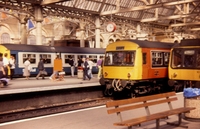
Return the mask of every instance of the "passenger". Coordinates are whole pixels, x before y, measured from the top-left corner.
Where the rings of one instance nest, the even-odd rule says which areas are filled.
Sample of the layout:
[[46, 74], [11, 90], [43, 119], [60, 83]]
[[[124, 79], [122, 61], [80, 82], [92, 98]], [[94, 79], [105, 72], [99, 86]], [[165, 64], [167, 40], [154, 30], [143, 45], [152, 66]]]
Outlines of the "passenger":
[[3, 62], [5, 74], [5, 77], [8, 78], [8, 73], [9, 61], [7, 57], [8, 55], [9, 54], [5, 53], [3, 58]]
[[79, 57], [78, 62], [78, 67], [77, 65], [78, 69], [82, 69], [82, 65], [83, 61], [82, 58]]
[[84, 57], [83, 60], [83, 66], [82, 64], [83, 70], [83, 80], [86, 80], [86, 76], [90, 81], [91, 78], [88, 74], [89, 65], [86, 59]]
[[92, 79], [93, 77], [92, 70], [93, 64], [94, 66], [93, 60], [92, 62], [90, 58], [87, 58], [87, 61], [89, 65], [88, 74]]
[[71, 56], [69, 60], [69, 64], [71, 68], [71, 76], [74, 77], [75, 64], [74, 61], [73, 57]]
[[3, 55], [4, 54], [0, 53], [0, 85], [2, 86], [6, 86], [9, 80], [6, 78], [5, 79], [5, 74], [6, 74], [4, 70], [3, 61]]
[[15, 73], [15, 66], [16, 62], [14, 56], [11, 55], [9, 60], [10, 74], [10, 79], [12, 80]]
[[31, 68], [31, 63], [30, 62], [31, 58], [29, 57], [24, 63], [25, 68], [24, 66], [23, 76], [25, 76], [26, 80], [29, 80]]
[[6, 74], [4, 69], [3, 62], [3, 56], [2, 58], [3, 54], [1, 52], [0, 55], [0, 79], [5, 77], [5, 73]]
[[101, 78], [102, 68], [103, 57], [101, 55], [100, 58], [97, 62], [98, 74], [97, 78], [98, 77], [99, 80]]
[[42, 75], [42, 79], [45, 79], [44, 75], [45, 77], [44, 71], [45, 73], [45, 71], [43, 59], [41, 58], [39, 62], [38, 63], [38, 67], [37, 67], [39, 71], [39, 72], [36, 77], [37, 81], [39, 79], [40, 75]]
[[[54, 62], [53, 73], [49, 78], [49, 79], [54, 81], [60, 76], [59, 73], [59, 72], [63, 71], [61, 72], [64, 72], [62, 65], [62, 61], [59, 55], [58, 54], [55, 60], [54, 58]], [[64, 78], [64, 76], [62, 75], [63, 80]]]

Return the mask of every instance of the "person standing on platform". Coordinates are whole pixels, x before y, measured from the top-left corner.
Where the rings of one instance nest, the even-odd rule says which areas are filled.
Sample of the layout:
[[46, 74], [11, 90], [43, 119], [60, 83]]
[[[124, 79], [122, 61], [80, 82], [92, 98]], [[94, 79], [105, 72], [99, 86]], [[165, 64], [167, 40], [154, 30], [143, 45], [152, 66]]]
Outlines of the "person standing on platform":
[[71, 56], [69, 60], [69, 64], [71, 68], [71, 76], [74, 77], [74, 74], [75, 66], [73, 57]]
[[82, 69], [82, 65], [83, 61], [81, 57], [79, 57], [78, 62], [78, 67], [77, 65], [78, 69]]
[[4, 78], [5, 74], [6, 74], [4, 69], [3, 62], [3, 55], [4, 54], [0, 53], [0, 79], [3, 78]]
[[88, 74], [91, 78], [93, 78], [92, 71], [93, 63], [94, 65], [93, 60], [92, 62], [90, 58], [87, 58], [87, 61], [89, 65]]
[[24, 63], [24, 67], [25, 65], [24, 69], [23, 76], [25, 76], [26, 80], [29, 80], [31, 67], [31, 63], [30, 62], [31, 58], [29, 57]]
[[36, 77], [37, 81], [39, 79], [40, 75], [42, 75], [42, 79], [46, 79], [43, 77], [45, 76], [43, 72], [44, 72], [45, 68], [44, 70], [44, 63], [42, 57], [38, 63], [38, 67], [37, 67], [39, 71], [39, 72]]
[[100, 58], [97, 62], [98, 74], [98, 79], [102, 78], [101, 77], [102, 67], [103, 57], [101, 55]]
[[86, 76], [90, 81], [91, 78], [88, 74], [89, 65], [86, 59], [84, 57], [83, 60], [83, 66], [82, 64], [83, 70], [83, 80], [86, 80]]
[[9, 60], [10, 72], [10, 79], [12, 80], [15, 73], [15, 64], [16, 64], [14, 56], [11, 55]]
[[54, 62], [53, 73], [49, 78], [50, 80], [54, 80], [55, 81], [57, 77], [61, 77], [63, 78], [58, 80], [63, 80], [64, 79], [64, 75], [62, 74], [63, 75], [59, 75], [59, 71], [60, 72], [66, 73], [63, 71], [62, 60], [61, 58], [58, 54], [55, 60], [54, 58]]
[[9, 54], [5, 53], [3, 58], [3, 62], [5, 74], [5, 78], [8, 78], [8, 73], [9, 61], [7, 57], [8, 55]]

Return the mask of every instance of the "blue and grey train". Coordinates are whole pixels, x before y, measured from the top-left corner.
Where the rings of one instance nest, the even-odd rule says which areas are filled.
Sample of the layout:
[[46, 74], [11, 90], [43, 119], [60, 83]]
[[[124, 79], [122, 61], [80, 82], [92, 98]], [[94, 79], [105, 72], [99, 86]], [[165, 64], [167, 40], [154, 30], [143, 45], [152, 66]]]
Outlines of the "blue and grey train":
[[[99, 48], [91, 48], [79, 47], [59, 46], [50, 46], [36, 45], [16, 44], [0, 44], [0, 52], [2, 53], [6, 53], [9, 55], [8, 58], [10, 58], [10, 54], [11, 55], [15, 57], [16, 61], [15, 72], [15, 76], [19, 76], [19, 77], [23, 75], [24, 64], [25, 60], [29, 57], [31, 57], [31, 67], [32, 65], [31, 75], [34, 75], [38, 73], [37, 66], [40, 59], [42, 57], [45, 61], [45, 70], [47, 71], [48, 75], [52, 73], [53, 71], [53, 64], [55, 57], [56, 59], [57, 54], [60, 54], [62, 60], [63, 66], [63, 68], [66, 74], [69, 74], [70, 72], [69, 58], [73, 56], [75, 63], [77, 63], [79, 58], [85, 57], [89, 57], [94, 63], [94, 65], [92, 71], [93, 73], [97, 73], [98, 70], [95, 65], [100, 56], [103, 56], [105, 52], [105, 49]], [[77, 69], [75, 69], [75, 73], [77, 73]]]

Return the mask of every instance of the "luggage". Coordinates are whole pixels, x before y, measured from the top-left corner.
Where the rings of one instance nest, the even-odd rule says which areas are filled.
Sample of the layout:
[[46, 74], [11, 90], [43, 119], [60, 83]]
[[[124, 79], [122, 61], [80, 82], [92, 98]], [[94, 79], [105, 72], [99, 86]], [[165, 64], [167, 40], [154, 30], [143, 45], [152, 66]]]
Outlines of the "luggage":
[[8, 86], [7, 85], [9, 81], [9, 79], [5, 78], [1, 78], [0, 80], [0, 84], [4, 86]]

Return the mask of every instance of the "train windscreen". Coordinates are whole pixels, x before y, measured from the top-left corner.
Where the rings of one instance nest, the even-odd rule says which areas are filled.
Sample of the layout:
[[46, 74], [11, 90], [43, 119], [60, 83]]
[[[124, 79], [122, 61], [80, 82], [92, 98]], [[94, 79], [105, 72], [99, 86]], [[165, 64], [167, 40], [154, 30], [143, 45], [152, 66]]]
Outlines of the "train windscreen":
[[110, 52], [106, 52], [105, 57], [104, 67], [105, 66], [134, 66], [135, 56], [135, 51], [108, 51]]
[[180, 48], [175, 48], [172, 52], [172, 62], [171, 67], [174, 68], [185, 68], [189, 69], [200, 68], [200, 49], [196, 48], [197, 49]]

